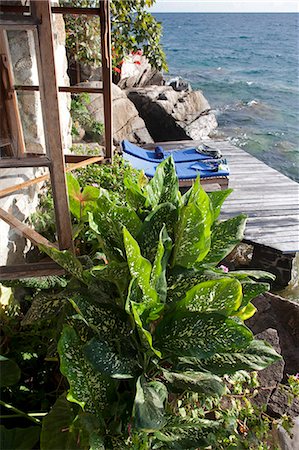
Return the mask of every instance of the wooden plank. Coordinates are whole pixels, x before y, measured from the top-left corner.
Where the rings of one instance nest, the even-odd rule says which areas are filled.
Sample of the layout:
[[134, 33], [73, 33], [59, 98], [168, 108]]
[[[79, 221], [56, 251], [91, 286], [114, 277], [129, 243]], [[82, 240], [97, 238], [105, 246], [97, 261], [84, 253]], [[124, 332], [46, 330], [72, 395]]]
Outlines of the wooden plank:
[[50, 167], [51, 163], [50, 159], [49, 158], [44, 156], [36, 157], [26, 157], [26, 155], [25, 154], [23, 158], [4, 158], [0, 159], [0, 168], [9, 168], [30, 167]]
[[22, 264], [10, 266], [0, 266], [0, 280], [11, 280], [23, 278], [37, 277], [55, 275], [64, 275], [65, 271], [57, 264], [53, 261], [49, 260], [50, 261], [39, 261], [38, 263]]
[[0, 17], [0, 30], [10, 30], [8, 29], [17, 30], [31, 30], [35, 28], [37, 24], [37, 21], [31, 16], [18, 16], [14, 14], [1, 14]]
[[110, 4], [109, 0], [102, 0], [99, 5], [100, 21], [101, 43], [102, 69], [103, 90], [104, 90], [103, 96], [104, 116], [105, 135], [106, 157], [110, 158], [113, 162], [113, 127], [112, 104], [112, 73], [111, 50], [111, 36], [110, 13]]
[[[46, 175], [41, 176], [31, 180], [21, 183], [17, 185], [6, 188], [0, 191], [0, 198], [2, 198], [11, 194], [19, 190], [21, 190], [33, 185], [50, 179], [50, 175], [46, 173]], [[66, 173], [86, 166], [95, 163], [101, 162], [105, 159], [102, 157], [90, 157], [84, 160], [80, 161], [79, 161], [71, 166], [72, 167], [67, 167], [65, 171]], [[72, 156], [70, 155], [65, 155], [68, 156]], [[73, 155], [76, 156], [78, 155]]]
[[33, 244], [37, 245], [41, 244], [53, 247], [56, 247], [56, 245], [50, 242], [45, 238], [27, 225], [23, 223], [17, 219], [11, 214], [5, 211], [4, 209], [0, 208], [0, 219], [4, 220], [7, 223], [13, 228], [17, 231], [21, 233], [24, 237], [28, 238]]
[[50, 0], [41, 1], [31, 0], [31, 7], [32, 15], [42, 22], [38, 26], [38, 33], [35, 35], [37, 47], [37, 63], [40, 83], [41, 103], [44, 120], [44, 125], [46, 142], [47, 154], [51, 160], [50, 173], [55, 212], [57, 236], [58, 235], [59, 249], [73, 249], [71, 220], [69, 210], [65, 174], [65, 168], [61, 130], [59, 113], [58, 92], [54, 51], [54, 44]]
[[6, 32], [0, 29], [0, 64], [2, 84], [4, 89], [5, 104], [4, 108], [6, 113], [8, 124], [8, 129], [14, 155], [18, 157], [23, 155], [25, 152], [25, 144], [22, 125], [18, 105], [17, 96], [15, 92], [10, 92], [13, 85], [13, 81], [14, 79], [8, 41]]
[[[50, 8], [53, 14], [65, 14], [80, 15], [84, 15], [91, 16], [98, 15], [98, 8], [76, 7], [58, 6]], [[12, 5], [4, 5], [1, 2], [0, 7], [0, 11], [7, 14], [10, 13], [17, 13], [21, 14], [26, 13], [30, 13], [30, 6]]]
[[[58, 89], [59, 92], [74, 93], [98, 93], [103, 94], [103, 90], [102, 88], [98, 88], [79, 86], [59, 86]], [[12, 89], [12, 91], [27, 91], [32, 92], [39, 91], [41, 87], [34, 85], [15, 85]]]

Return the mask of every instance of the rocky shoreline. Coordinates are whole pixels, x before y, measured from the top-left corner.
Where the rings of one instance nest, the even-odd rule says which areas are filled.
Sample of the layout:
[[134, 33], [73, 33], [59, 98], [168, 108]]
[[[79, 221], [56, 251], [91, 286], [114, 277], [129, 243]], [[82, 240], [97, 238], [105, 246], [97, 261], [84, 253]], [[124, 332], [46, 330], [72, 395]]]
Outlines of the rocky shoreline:
[[[119, 80], [118, 84], [112, 84], [113, 118], [113, 126], [114, 144], [118, 145], [123, 139], [127, 139], [134, 143], [140, 144], [164, 141], [208, 139], [218, 126], [215, 115], [212, 111], [208, 101], [200, 90], [193, 91], [189, 84], [179, 79], [175, 79], [169, 82], [163, 79], [162, 74], [152, 69], [146, 59], [141, 56], [140, 64], [133, 68], [135, 72], [130, 76]], [[94, 94], [90, 96], [89, 111], [97, 122], [104, 123], [103, 101], [102, 96]], [[89, 80], [80, 84], [80, 86], [102, 87], [101, 76], [98, 72]], [[125, 66], [124, 73], [129, 73]], [[84, 140], [84, 136], [80, 137]]]

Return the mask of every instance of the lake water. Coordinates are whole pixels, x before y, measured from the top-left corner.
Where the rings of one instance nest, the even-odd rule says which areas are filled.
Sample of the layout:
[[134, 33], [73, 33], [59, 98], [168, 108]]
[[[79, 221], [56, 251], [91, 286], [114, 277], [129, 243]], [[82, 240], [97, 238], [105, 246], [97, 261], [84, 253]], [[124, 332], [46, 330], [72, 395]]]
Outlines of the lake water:
[[228, 137], [232, 142], [298, 182], [299, 180], [298, 160], [299, 156], [299, 99], [298, 22], [299, 14], [280, 14], [169, 13], [154, 14], [164, 27], [162, 42], [166, 54], [169, 67], [169, 77], [180, 76], [189, 81], [194, 89], [201, 89], [215, 111], [219, 126], [217, 133], [218, 137]]

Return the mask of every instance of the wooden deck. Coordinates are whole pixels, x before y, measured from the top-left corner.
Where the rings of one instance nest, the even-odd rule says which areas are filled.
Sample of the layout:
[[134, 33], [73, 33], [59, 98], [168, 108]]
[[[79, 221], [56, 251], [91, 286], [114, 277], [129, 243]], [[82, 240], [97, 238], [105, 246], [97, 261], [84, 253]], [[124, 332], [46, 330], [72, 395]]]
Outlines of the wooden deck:
[[[211, 141], [205, 141], [211, 148], [219, 148], [228, 162], [230, 170], [229, 186], [235, 190], [227, 199], [222, 209], [221, 218], [225, 219], [241, 213], [247, 214], [248, 218], [245, 234], [245, 239], [253, 243], [273, 248], [285, 254], [299, 252], [299, 184], [280, 173], [239, 148], [226, 141]], [[177, 142], [160, 143], [165, 149], [176, 148], [187, 148], [199, 144], [199, 142], [191, 141], [181, 141]]]

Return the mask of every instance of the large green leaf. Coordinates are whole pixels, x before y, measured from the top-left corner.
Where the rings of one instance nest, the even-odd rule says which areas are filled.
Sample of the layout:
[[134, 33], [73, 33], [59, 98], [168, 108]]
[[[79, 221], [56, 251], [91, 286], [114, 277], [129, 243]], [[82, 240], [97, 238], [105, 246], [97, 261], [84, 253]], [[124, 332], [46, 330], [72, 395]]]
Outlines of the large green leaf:
[[123, 310], [114, 305], [104, 304], [93, 302], [88, 298], [79, 293], [75, 293], [69, 296], [69, 300], [78, 314], [84, 319], [85, 323], [89, 326], [96, 332], [98, 336], [106, 340], [109, 339], [116, 340], [130, 337], [131, 329], [127, 316]]
[[124, 183], [126, 190], [126, 197], [127, 201], [131, 207], [137, 210], [144, 207], [145, 203], [146, 203], [147, 197], [143, 191], [137, 179], [137, 182], [130, 177], [131, 178], [124, 178]]
[[157, 440], [165, 443], [165, 449], [178, 450], [197, 450], [200, 448], [205, 448], [215, 444], [217, 444], [217, 435], [219, 435], [219, 429], [223, 426], [221, 422], [204, 419], [184, 419], [179, 417], [169, 421], [162, 431], [156, 431], [154, 435]]
[[260, 270], [240, 270], [236, 271], [230, 271], [228, 276], [232, 276], [240, 280], [248, 278], [252, 278], [254, 280], [264, 280], [275, 281], [276, 277], [275, 275], [269, 272], [264, 271]]
[[40, 438], [40, 450], [67, 450], [84, 449], [80, 444], [79, 431], [77, 427], [73, 423], [76, 417], [78, 411], [78, 407], [66, 400], [66, 395], [62, 394], [56, 401], [48, 414], [43, 418], [41, 435]]
[[78, 180], [70, 173], [66, 175], [68, 189], [70, 210], [73, 215], [80, 221], [85, 221], [89, 218], [87, 216], [87, 211], [90, 211], [95, 208], [97, 199], [99, 198], [100, 192], [98, 188], [91, 186], [86, 186], [81, 193], [81, 189]]
[[175, 267], [168, 275], [168, 280], [167, 302], [170, 303], [175, 302], [181, 299], [185, 296], [186, 292], [190, 290], [194, 286], [209, 279], [204, 272], [204, 269], [199, 270], [191, 269], [187, 269], [180, 267]]
[[40, 427], [36, 426], [25, 428], [16, 428], [8, 429], [1, 425], [0, 426], [0, 446], [1, 450], [30, 450], [34, 449], [38, 441], [40, 433]]
[[6, 280], [1, 282], [6, 286], [16, 287], [20, 287], [38, 290], [43, 290], [59, 288], [64, 288], [68, 285], [68, 280], [63, 277], [53, 275], [53, 276], [34, 277], [26, 278], [22, 278], [14, 280]]
[[170, 203], [164, 203], [157, 206], [145, 219], [139, 235], [137, 240], [140, 244], [144, 256], [152, 262], [153, 262], [156, 254], [160, 234], [161, 230], [165, 224], [167, 232], [171, 236], [173, 236], [173, 229], [175, 224], [177, 220], [177, 209]]
[[215, 221], [218, 217], [220, 213], [222, 205], [226, 199], [233, 191], [232, 189], [226, 189], [228, 190], [213, 191], [208, 193], [209, 199], [210, 199], [213, 210], [213, 220]]
[[143, 323], [141, 317], [143, 310], [141, 313], [140, 310], [140, 304], [130, 301], [129, 303], [133, 318], [136, 325], [141, 342], [144, 346], [145, 350], [148, 354], [155, 355], [161, 358], [161, 352], [154, 347], [153, 344], [153, 340], [151, 332], [149, 331]]
[[223, 382], [220, 378], [213, 374], [208, 372], [198, 372], [189, 370], [184, 372], [173, 372], [163, 371], [164, 378], [172, 385], [172, 391], [176, 391], [178, 392], [185, 391], [189, 391], [196, 392], [210, 396], [218, 395], [221, 396], [225, 391], [225, 386]]
[[259, 283], [253, 282], [249, 280], [250, 281], [241, 281], [242, 290], [243, 294], [243, 299], [241, 304], [241, 308], [245, 307], [251, 300], [255, 298], [259, 295], [269, 290], [270, 288], [269, 284], [267, 283]]
[[152, 269], [150, 282], [152, 286], [157, 292], [159, 299], [161, 303], [165, 303], [167, 294], [167, 290], [166, 269], [169, 257], [171, 252], [172, 246], [172, 242], [164, 226], [161, 231], [158, 244], [157, 251], [154, 261]]
[[19, 381], [21, 374], [19, 367], [16, 362], [1, 355], [0, 356], [0, 374], [1, 372], [0, 381], [0, 386], [3, 387], [11, 386], [15, 384]]
[[198, 178], [192, 188], [187, 205], [182, 206], [179, 210], [179, 217], [175, 234], [172, 266], [180, 266], [189, 268], [197, 261], [201, 261], [207, 254], [210, 248], [210, 239], [212, 220], [212, 215], [209, 198], [202, 188]]
[[139, 232], [142, 223], [135, 211], [127, 206], [125, 207], [118, 205], [110, 199], [108, 191], [101, 189], [100, 197], [97, 203], [97, 209], [93, 213], [89, 213], [89, 224], [93, 231], [97, 234], [103, 249], [110, 261], [114, 259], [118, 260], [124, 251], [122, 227], [127, 228], [132, 236], [136, 237]]
[[[128, 265], [124, 262], [111, 261], [108, 265], [101, 265], [92, 267], [88, 273], [92, 275], [96, 280], [101, 280], [108, 281], [116, 285], [121, 296], [125, 295], [128, 287], [130, 273], [129, 275]], [[86, 273], [84, 271], [84, 276]]]
[[246, 216], [242, 214], [231, 219], [216, 224], [212, 231], [211, 244], [210, 250], [203, 262], [206, 265], [216, 265], [226, 257], [243, 238], [246, 222]]
[[157, 205], [162, 203], [169, 202], [176, 206], [180, 205], [179, 204], [180, 198], [178, 182], [178, 179], [176, 174], [175, 165], [172, 157], [169, 157], [159, 164], [155, 172], [155, 175], [145, 187], [145, 191], [147, 192], [147, 205], [152, 207], [153, 210]]
[[200, 358], [206, 358], [216, 353], [231, 352], [241, 349], [249, 345], [253, 335], [249, 329], [233, 320], [217, 313], [204, 314], [195, 312], [176, 311], [173, 313], [166, 315], [156, 328], [156, 346], [166, 354], [173, 354], [179, 356], [192, 356]]
[[140, 368], [136, 359], [136, 355], [129, 354], [128, 349], [123, 346], [122, 347], [120, 352], [117, 351], [116, 346], [106, 341], [100, 340], [97, 338], [93, 338], [85, 345], [83, 350], [86, 358], [93, 368], [103, 374], [112, 378], [121, 379], [125, 379], [134, 378], [140, 369]]
[[206, 281], [195, 286], [187, 292], [185, 298], [184, 298], [175, 304], [176, 310], [185, 309], [185, 310], [201, 312], [218, 312], [227, 315], [231, 315], [240, 308], [242, 300], [242, 288], [239, 281], [231, 278], [224, 278], [222, 279]]
[[152, 287], [150, 283], [150, 279], [152, 270], [152, 266], [150, 262], [145, 258], [141, 254], [140, 248], [137, 242], [125, 227], [123, 233], [124, 237], [124, 241], [127, 259], [129, 268], [132, 278], [136, 278], [139, 286], [143, 293], [144, 301], [151, 301], [158, 302], [158, 297], [156, 291]]
[[62, 292], [55, 294], [48, 292], [44, 292], [42, 291], [34, 297], [30, 307], [22, 321], [21, 324], [23, 326], [31, 325], [39, 321], [51, 319], [61, 314], [67, 303], [68, 297], [67, 292]]
[[73, 328], [69, 326], [65, 326], [58, 344], [58, 350], [60, 358], [60, 369], [63, 375], [67, 378], [70, 385], [70, 389], [67, 397], [68, 400], [78, 404], [87, 412], [95, 413], [97, 416], [101, 416], [102, 411], [109, 406], [115, 387], [115, 382], [109, 378], [96, 371], [86, 360], [83, 353], [82, 344], [78, 336]]
[[74, 256], [72, 252], [65, 250], [61, 251], [55, 248], [40, 244], [39, 249], [44, 252], [52, 259], [58, 264], [63, 267], [66, 271], [84, 283], [83, 271], [83, 267], [79, 260]]
[[147, 382], [143, 376], [138, 378], [136, 385], [136, 394], [133, 409], [133, 415], [135, 427], [140, 430], [147, 432], [151, 432], [162, 428], [165, 422], [164, 415], [164, 403], [168, 396], [167, 388], [160, 381], [153, 381]]
[[179, 358], [179, 366], [182, 370], [191, 369], [197, 370], [200, 368], [207, 370], [219, 375], [230, 374], [234, 373], [240, 370], [255, 371], [264, 369], [280, 359], [282, 358], [267, 342], [260, 340], [252, 340], [249, 345], [245, 349], [234, 352], [218, 353], [209, 358], [204, 360], [200, 360], [196, 358], [185, 358], [183, 357]]

